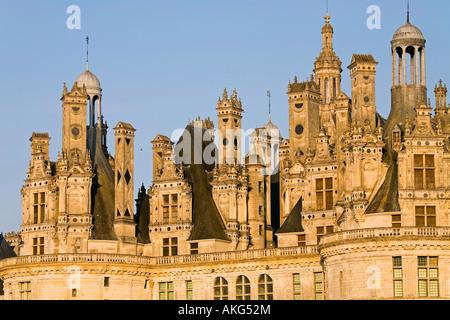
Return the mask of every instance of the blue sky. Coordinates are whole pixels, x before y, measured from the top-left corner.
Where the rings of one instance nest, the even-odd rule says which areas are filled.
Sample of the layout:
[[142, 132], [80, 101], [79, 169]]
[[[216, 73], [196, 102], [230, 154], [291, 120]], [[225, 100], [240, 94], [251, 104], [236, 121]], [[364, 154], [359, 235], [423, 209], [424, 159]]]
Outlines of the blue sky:
[[[0, 0], [0, 29], [2, 49], [0, 53], [0, 146], [2, 150], [0, 160], [0, 231], [21, 230], [21, 188], [24, 182], [30, 158], [29, 138], [32, 132], [48, 132], [52, 139], [50, 147], [51, 160], [56, 161], [61, 145], [62, 112], [60, 99], [64, 81], [70, 89], [78, 75], [85, 70], [86, 34], [90, 37], [89, 53], [90, 69], [99, 79], [103, 88], [102, 111], [111, 129], [119, 121], [129, 122], [137, 129], [135, 143], [135, 191], [143, 182], [147, 188], [152, 180], [151, 140], [159, 133], [170, 136], [173, 130], [185, 127], [189, 119], [210, 117], [217, 125], [216, 111], [217, 101], [226, 86], [230, 94], [235, 87], [244, 107], [243, 129], [255, 128], [267, 122], [268, 103], [266, 93], [271, 90], [272, 120], [281, 130], [283, 137], [288, 138], [288, 119], [287, 84], [296, 74], [301, 82], [311, 75], [314, 61], [321, 49], [321, 31], [326, 11], [325, 1], [281, 0], [144, 0], [112, 1], [48, 0], [44, 1]], [[396, 29], [406, 23], [406, 0], [329, 0], [329, 10], [334, 31], [334, 48], [343, 63], [342, 88], [350, 97], [348, 66], [353, 53], [372, 54], [379, 63], [376, 84], [377, 110], [387, 119], [390, 108], [391, 65], [390, 41]], [[427, 76], [429, 96], [434, 104], [434, 85], [440, 79], [450, 84], [449, 42], [450, 18], [450, 2], [441, 0], [411, 0], [411, 23], [419, 27], [427, 40]], [[81, 30], [69, 30], [65, 22], [70, 15], [65, 12], [70, 5], [78, 5], [81, 10]], [[366, 11], [371, 4], [381, 8], [381, 30], [369, 30], [365, 24], [369, 16]], [[109, 150], [113, 153], [113, 132], [110, 128], [108, 136]]]

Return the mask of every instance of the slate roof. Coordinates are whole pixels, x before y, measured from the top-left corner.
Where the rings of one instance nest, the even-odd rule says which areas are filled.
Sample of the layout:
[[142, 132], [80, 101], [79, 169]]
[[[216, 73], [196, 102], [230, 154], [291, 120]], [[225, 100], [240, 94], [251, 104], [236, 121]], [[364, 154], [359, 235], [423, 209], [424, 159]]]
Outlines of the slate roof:
[[4, 235], [0, 233], [0, 260], [16, 256], [16, 254], [13, 250], [11, 246], [7, 243], [6, 239], [2, 236]]
[[280, 228], [276, 233], [277, 234], [290, 233], [299, 233], [304, 232], [304, 230], [302, 226], [301, 211], [302, 213], [302, 196], [297, 202], [284, 222]]
[[[204, 137], [205, 132], [204, 128], [196, 127], [190, 124], [185, 129], [185, 133], [189, 134], [191, 138], [191, 159], [182, 159], [178, 156], [174, 159], [177, 165], [182, 164], [185, 173], [185, 177], [192, 186], [193, 196], [193, 204], [192, 218], [193, 228], [189, 240], [217, 239], [229, 241], [230, 240], [225, 232], [225, 226], [219, 211], [212, 196], [212, 189], [210, 184], [212, 177], [210, 173], [214, 167], [214, 163], [210, 164], [205, 163], [203, 155], [204, 150], [212, 141], [205, 138], [207, 140], [202, 142], [202, 148], [194, 148], [194, 136]], [[174, 148], [176, 150], [182, 146], [185, 148], [187, 146], [181, 144], [181, 137]], [[201, 163], [195, 163], [193, 159], [202, 159]], [[179, 155], [179, 152], [175, 151], [176, 155]]]
[[113, 225], [114, 214], [115, 190], [114, 182], [115, 176], [110, 164], [103, 151], [100, 140], [101, 137], [99, 128], [96, 129], [95, 150], [93, 164], [93, 170], [96, 174], [93, 179], [92, 188], [92, 204], [93, 222], [94, 226], [93, 231], [93, 239], [110, 240], [116, 240]]

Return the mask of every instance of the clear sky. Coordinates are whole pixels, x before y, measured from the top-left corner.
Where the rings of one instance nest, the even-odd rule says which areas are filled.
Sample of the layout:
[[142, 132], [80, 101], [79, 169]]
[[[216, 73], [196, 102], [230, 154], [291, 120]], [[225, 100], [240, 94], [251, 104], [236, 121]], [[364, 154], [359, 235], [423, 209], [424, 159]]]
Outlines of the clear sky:
[[[189, 119], [210, 117], [217, 126], [216, 106], [225, 86], [230, 94], [235, 87], [244, 107], [243, 130], [258, 127], [267, 122], [268, 110], [267, 90], [271, 90], [272, 122], [279, 127], [284, 138], [288, 138], [288, 105], [286, 92], [288, 83], [296, 74], [301, 82], [312, 74], [314, 61], [321, 49], [321, 31], [326, 11], [325, 0], [130, 0], [124, 1], [38, 0], [0, 0], [0, 118], [2, 122], [0, 129], [0, 232], [19, 231], [22, 217], [20, 190], [24, 182], [30, 158], [30, 137], [33, 132], [48, 132], [51, 137], [50, 153], [52, 161], [56, 161], [61, 146], [62, 112], [60, 100], [64, 81], [71, 88], [75, 78], [85, 70], [86, 50], [85, 37], [89, 35], [89, 69], [99, 78], [103, 90], [102, 112], [110, 128], [108, 134], [109, 152], [114, 153], [112, 128], [120, 121], [129, 122], [137, 129], [135, 141], [135, 192], [142, 182], [148, 187], [152, 179], [152, 150], [150, 141], [159, 133], [170, 136], [175, 129], [185, 127]], [[334, 49], [342, 61], [342, 90], [351, 96], [348, 66], [354, 53], [372, 54], [379, 63], [376, 79], [377, 111], [387, 119], [390, 107], [391, 65], [390, 41], [395, 31], [406, 22], [406, 0], [329, 0], [329, 11], [334, 29]], [[434, 104], [434, 85], [441, 79], [450, 85], [449, 41], [450, 19], [450, 2], [442, 0], [411, 0], [411, 23], [419, 27], [427, 40], [426, 46], [428, 94]], [[78, 5], [81, 10], [81, 28], [70, 30], [65, 23], [70, 15], [66, 11], [69, 5]], [[369, 29], [365, 23], [370, 16], [366, 11], [371, 4], [381, 8], [381, 29]]]

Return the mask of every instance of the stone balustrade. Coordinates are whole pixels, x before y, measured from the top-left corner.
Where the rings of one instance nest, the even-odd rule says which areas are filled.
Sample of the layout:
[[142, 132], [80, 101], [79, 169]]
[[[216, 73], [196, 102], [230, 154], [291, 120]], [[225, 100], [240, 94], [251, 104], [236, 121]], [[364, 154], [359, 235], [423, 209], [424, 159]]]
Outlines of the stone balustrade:
[[319, 245], [321, 246], [325, 246], [334, 242], [339, 241], [381, 237], [379, 238], [408, 236], [427, 237], [450, 237], [450, 227], [400, 227], [396, 228], [374, 228], [351, 230], [329, 234], [321, 237]]
[[210, 253], [191, 255], [166, 256], [154, 257], [131, 255], [94, 253], [78, 254], [73, 253], [21, 256], [0, 260], [0, 268], [9, 266], [13, 266], [43, 263], [115, 263], [133, 265], [156, 265], [185, 263], [227, 261], [232, 261], [250, 259], [256, 259], [270, 257], [296, 255], [318, 254], [317, 246], [304, 246], [302, 247], [292, 247], [237, 251]]

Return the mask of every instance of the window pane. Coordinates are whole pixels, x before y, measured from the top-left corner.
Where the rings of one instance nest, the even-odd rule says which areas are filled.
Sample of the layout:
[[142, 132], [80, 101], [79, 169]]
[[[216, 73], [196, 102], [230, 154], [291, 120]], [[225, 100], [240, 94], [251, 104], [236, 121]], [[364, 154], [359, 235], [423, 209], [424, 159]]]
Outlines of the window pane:
[[428, 295], [427, 292], [427, 280], [419, 280], [419, 296], [424, 297]]
[[323, 179], [316, 179], [316, 190], [323, 190]]
[[414, 170], [415, 184], [415, 188], [422, 189], [423, 187], [423, 170], [421, 169], [416, 169]]
[[439, 284], [438, 280], [430, 280], [430, 297], [435, 297], [439, 296]]
[[428, 206], [427, 208], [426, 206], [426, 210], [427, 216], [435, 216], [436, 214], [436, 207], [432, 206]]
[[400, 257], [393, 257], [394, 267], [401, 267], [402, 265], [402, 258]]
[[427, 257], [421, 256], [419, 256], [418, 259], [418, 265], [421, 266], [427, 266]]
[[334, 231], [334, 227], [332, 226], [327, 226], [326, 228], [326, 232], [327, 234], [335, 232]]
[[434, 155], [425, 155], [425, 166], [428, 168], [434, 168]]
[[427, 269], [425, 268], [419, 268], [418, 270], [418, 274], [419, 278], [427, 278]]
[[320, 272], [316, 272], [318, 273], [314, 273], [314, 280], [317, 281], [322, 281], [322, 273]]
[[327, 188], [328, 190], [333, 188], [332, 178], [326, 178], [325, 183], [326, 190]]
[[427, 169], [426, 172], [426, 187], [430, 189], [435, 187], [435, 170], [433, 169]]
[[241, 286], [237, 286], [236, 289], [236, 294], [241, 295], [243, 292], [243, 287]]
[[438, 269], [430, 268], [429, 271], [429, 277], [432, 278], [438, 278]]
[[263, 284], [259, 284], [258, 287], [258, 293], [265, 293], [265, 285]]
[[399, 280], [395, 280], [397, 281], [394, 281], [394, 296], [398, 297], [403, 296], [403, 281]]
[[394, 278], [402, 278], [402, 269], [394, 269]]
[[423, 155], [414, 155], [414, 167], [423, 167]]
[[429, 265], [432, 266], [438, 266], [438, 257], [429, 257]]
[[317, 206], [317, 210], [322, 210], [324, 209], [324, 205], [323, 192], [317, 192], [316, 194]]
[[320, 282], [316, 283], [315, 284], [315, 291], [323, 291], [323, 284]]
[[430, 227], [435, 227], [436, 225], [436, 217], [434, 216], [430, 216], [432, 217], [427, 217], [427, 226]]
[[331, 191], [327, 191], [326, 194], [326, 210], [332, 210], [333, 206], [333, 192]]

